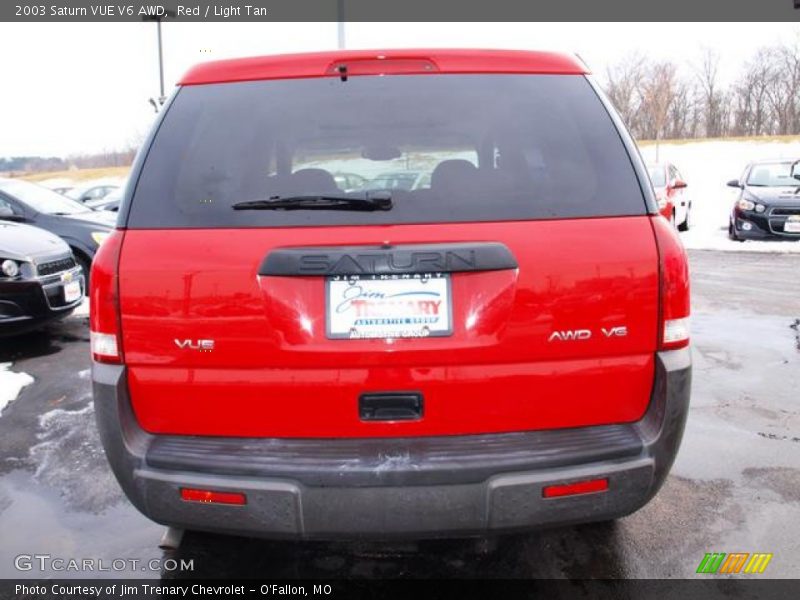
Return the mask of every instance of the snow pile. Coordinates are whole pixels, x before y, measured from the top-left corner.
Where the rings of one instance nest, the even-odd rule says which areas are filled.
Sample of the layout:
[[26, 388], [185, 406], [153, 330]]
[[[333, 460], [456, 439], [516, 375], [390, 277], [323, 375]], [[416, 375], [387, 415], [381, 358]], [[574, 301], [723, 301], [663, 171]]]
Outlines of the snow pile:
[[[771, 242], [757, 241], [735, 242], [727, 238], [728, 220], [737, 190], [726, 186], [728, 181], [739, 177], [748, 163], [754, 160], [780, 158], [800, 158], [800, 142], [716, 141], [686, 143], [662, 143], [659, 148], [659, 161], [674, 163], [689, 185], [687, 190], [692, 201], [692, 229], [681, 234], [684, 245], [692, 249], [712, 249], [734, 251], [800, 253], [800, 242]], [[640, 147], [644, 159], [648, 162], [655, 162], [656, 150], [654, 144]]]
[[25, 373], [20, 373], [12, 372], [8, 370], [12, 363], [0, 363], [0, 415], [8, 404], [17, 398], [22, 388], [30, 384], [34, 381], [32, 377]]
[[38, 442], [30, 448], [30, 459], [35, 467], [34, 478], [39, 482], [58, 490], [69, 507], [85, 512], [99, 513], [120, 501], [123, 496], [108, 467], [99, 434], [94, 424], [94, 407], [87, 396], [80, 400], [89, 402], [83, 408], [72, 410], [57, 408], [39, 416]]

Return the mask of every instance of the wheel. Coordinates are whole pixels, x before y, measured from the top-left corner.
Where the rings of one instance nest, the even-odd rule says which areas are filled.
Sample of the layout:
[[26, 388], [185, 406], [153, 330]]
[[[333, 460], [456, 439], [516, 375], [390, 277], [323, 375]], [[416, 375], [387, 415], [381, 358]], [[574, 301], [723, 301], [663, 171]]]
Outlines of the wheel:
[[679, 231], [685, 232], [689, 230], [690, 226], [691, 204], [687, 209], [685, 219], [678, 227]]
[[90, 273], [91, 261], [77, 251], [73, 249], [73, 253], [76, 261], [81, 268], [83, 273], [85, 289], [84, 292], [87, 297], [89, 293], [89, 281]]
[[742, 243], [746, 240], [744, 240], [739, 238], [732, 221], [729, 221], [728, 234], [730, 240]]

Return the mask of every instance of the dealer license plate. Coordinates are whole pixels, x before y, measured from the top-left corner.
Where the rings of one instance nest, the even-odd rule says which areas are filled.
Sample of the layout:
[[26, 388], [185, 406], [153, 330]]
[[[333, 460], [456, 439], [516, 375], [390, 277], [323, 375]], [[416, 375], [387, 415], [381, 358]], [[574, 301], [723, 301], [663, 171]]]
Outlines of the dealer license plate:
[[792, 216], [787, 219], [784, 225], [784, 233], [800, 233], [800, 217], [796, 216]]
[[452, 309], [449, 274], [409, 274], [405, 275], [335, 276], [327, 278], [326, 309], [327, 336], [331, 338], [365, 339], [372, 338], [411, 338], [452, 335]]
[[81, 297], [82, 292], [79, 281], [72, 281], [64, 284], [64, 297], [65, 303], [71, 303], [75, 301]]

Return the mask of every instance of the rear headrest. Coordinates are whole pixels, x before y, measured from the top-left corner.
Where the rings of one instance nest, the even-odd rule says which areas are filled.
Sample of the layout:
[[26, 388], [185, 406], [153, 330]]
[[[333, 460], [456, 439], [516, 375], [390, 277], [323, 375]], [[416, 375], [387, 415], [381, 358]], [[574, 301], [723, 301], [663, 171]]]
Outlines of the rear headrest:
[[452, 159], [443, 161], [436, 166], [431, 175], [431, 189], [471, 186], [477, 175], [477, 168], [474, 164], [467, 160], [461, 159]]
[[304, 168], [293, 173], [290, 180], [293, 193], [307, 194], [320, 193], [331, 193], [339, 191], [334, 178], [331, 173], [323, 169], [315, 168]]

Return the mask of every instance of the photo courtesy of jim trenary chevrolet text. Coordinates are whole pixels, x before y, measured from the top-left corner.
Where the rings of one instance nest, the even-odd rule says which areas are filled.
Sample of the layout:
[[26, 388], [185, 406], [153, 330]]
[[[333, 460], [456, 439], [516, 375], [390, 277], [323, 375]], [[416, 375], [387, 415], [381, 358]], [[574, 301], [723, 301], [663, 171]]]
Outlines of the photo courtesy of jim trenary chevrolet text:
[[794, 598], [800, 596], [800, 9], [796, 0], [611, 0], [458, 2], [454, 0], [12, 1], [0, 11], [0, 598], [303, 597], [329, 598], [490, 597]]

